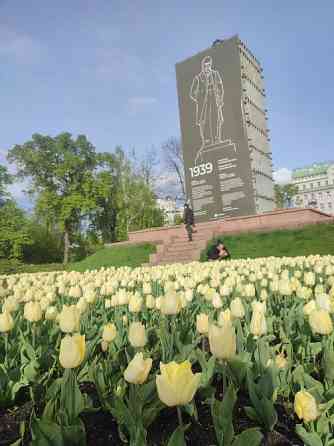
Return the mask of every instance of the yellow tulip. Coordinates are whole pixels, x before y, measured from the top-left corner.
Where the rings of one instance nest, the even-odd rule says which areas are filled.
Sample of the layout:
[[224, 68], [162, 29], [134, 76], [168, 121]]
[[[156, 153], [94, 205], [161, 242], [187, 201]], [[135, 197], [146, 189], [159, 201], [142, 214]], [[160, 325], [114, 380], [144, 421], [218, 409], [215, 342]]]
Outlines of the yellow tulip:
[[169, 407], [185, 405], [191, 402], [199, 386], [201, 377], [201, 373], [193, 374], [190, 362], [186, 360], [182, 363], [178, 364], [174, 361], [167, 364], [160, 363], [160, 368], [161, 374], [156, 376], [156, 382], [158, 394], [161, 401]]
[[40, 305], [39, 302], [27, 302], [24, 307], [24, 318], [31, 322], [36, 322], [42, 319], [42, 310]]
[[58, 314], [57, 309], [55, 306], [49, 306], [46, 310], [45, 315], [45, 319], [48, 320], [56, 320]]
[[142, 307], [143, 301], [143, 299], [139, 296], [136, 294], [132, 294], [129, 301], [129, 311], [135, 313], [136, 313], [140, 312]]
[[225, 321], [222, 327], [217, 327], [219, 326], [213, 324], [209, 326], [209, 340], [210, 350], [213, 355], [214, 356], [220, 359], [227, 360], [233, 358], [236, 354], [236, 338], [235, 329], [230, 321]]
[[243, 305], [241, 299], [237, 297], [238, 298], [233, 299], [230, 305], [231, 314], [234, 318], [238, 318], [242, 319], [245, 315], [245, 310]]
[[128, 338], [131, 345], [136, 348], [144, 347], [147, 341], [145, 326], [139, 322], [132, 322], [129, 327]]
[[198, 314], [196, 318], [196, 327], [197, 331], [201, 334], [205, 334], [208, 333], [208, 315], [204, 313], [200, 313], [202, 314]]
[[278, 369], [282, 369], [287, 367], [288, 362], [284, 354], [282, 353], [280, 353], [276, 355], [275, 359], [275, 363]]
[[169, 315], [175, 315], [179, 313], [181, 309], [181, 301], [179, 295], [175, 292], [170, 292], [164, 296], [161, 301], [161, 306], [160, 310], [162, 314]]
[[294, 405], [294, 409], [299, 419], [301, 419], [307, 422], [313, 421], [317, 419], [319, 415], [317, 404], [315, 399], [309, 392], [305, 391], [299, 391], [295, 396]]
[[111, 323], [109, 323], [104, 326], [103, 331], [102, 337], [103, 341], [109, 342], [109, 343], [113, 341], [115, 338], [117, 334], [117, 332], [115, 324]]
[[320, 310], [313, 310], [309, 316], [309, 322], [313, 333], [317, 333], [322, 335], [326, 335], [330, 334], [333, 330], [333, 326], [331, 318], [329, 312], [325, 310], [320, 309]]
[[267, 330], [267, 325], [265, 317], [265, 308], [266, 308], [264, 303], [254, 301], [252, 304], [253, 310], [252, 318], [251, 320], [250, 327], [250, 331], [254, 336], [258, 337], [263, 335], [266, 334]]
[[13, 319], [11, 315], [8, 311], [4, 311], [3, 313], [0, 313], [0, 333], [5, 333], [10, 331], [14, 327], [14, 323]]
[[80, 314], [78, 309], [75, 304], [70, 306], [66, 305], [63, 305], [62, 311], [60, 312], [59, 317], [59, 325], [61, 330], [65, 333], [71, 333], [75, 331], [79, 330], [80, 320]]
[[85, 337], [78, 334], [72, 335], [67, 335], [63, 338], [61, 342], [60, 349], [59, 360], [63, 368], [69, 369], [70, 368], [75, 368], [79, 366], [84, 360], [86, 347], [85, 342]]
[[124, 372], [124, 377], [127, 382], [134, 384], [143, 384], [146, 380], [151, 369], [152, 365], [152, 358], [143, 359], [143, 353], [137, 353], [134, 357], [130, 362]]

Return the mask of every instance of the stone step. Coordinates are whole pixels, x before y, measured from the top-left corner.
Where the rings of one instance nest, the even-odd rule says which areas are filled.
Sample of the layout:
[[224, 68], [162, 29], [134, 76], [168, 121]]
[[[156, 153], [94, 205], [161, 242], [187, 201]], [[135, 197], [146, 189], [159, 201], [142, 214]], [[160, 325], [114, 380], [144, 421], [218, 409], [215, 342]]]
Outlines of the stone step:
[[[194, 233], [192, 239], [193, 237], [193, 241], [207, 241], [212, 239], [214, 235], [213, 233], [208, 234]], [[173, 238], [170, 242], [170, 244], [178, 243], [183, 242], [188, 242], [188, 236], [186, 235], [182, 236], [178, 236], [177, 238]]]
[[183, 253], [187, 254], [194, 251], [199, 252], [203, 252], [201, 251], [205, 248], [204, 247], [198, 246], [180, 246], [182, 247], [176, 246], [168, 246], [164, 252], [160, 254], [163, 255], [168, 253], [183, 254]]
[[157, 259], [160, 263], [160, 261], [173, 260], [198, 260], [200, 257], [200, 253], [197, 251], [193, 251], [195, 252], [185, 253], [179, 253], [181, 254], [175, 253], [166, 253]]

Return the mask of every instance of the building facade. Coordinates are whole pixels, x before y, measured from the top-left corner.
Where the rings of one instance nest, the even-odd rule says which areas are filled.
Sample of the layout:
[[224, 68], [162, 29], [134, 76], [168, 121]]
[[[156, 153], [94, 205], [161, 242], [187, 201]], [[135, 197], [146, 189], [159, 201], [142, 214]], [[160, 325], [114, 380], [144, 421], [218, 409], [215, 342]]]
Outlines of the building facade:
[[325, 163], [316, 163], [310, 166], [293, 170], [292, 175], [292, 182], [298, 189], [298, 193], [293, 197], [293, 201], [292, 203], [294, 207], [313, 207], [329, 214], [334, 214], [334, 162], [329, 162]]
[[180, 115], [183, 156], [185, 165], [185, 178], [187, 197], [190, 201], [194, 210], [196, 221], [208, 221], [228, 217], [248, 215], [274, 210], [274, 197], [270, 140], [267, 119], [263, 73], [260, 63], [239, 37], [235, 36], [230, 39], [215, 42], [212, 47], [195, 55], [176, 65], [176, 70]]
[[157, 201], [158, 207], [164, 212], [165, 224], [166, 225], [171, 226], [169, 225], [174, 225], [175, 223], [176, 216], [182, 216], [183, 210], [182, 208], [178, 207], [177, 202], [176, 200], [169, 196], [164, 197], [166, 198], [158, 198]]
[[267, 110], [265, 104], [266, 96], [264, 84], [263, 68], [258, 60], [241, 40], [239, 40], [240, 67], [241, 71], [242, 104], [244, 119], [245, 131], [247, 135], [249, 153], [251, 164], [252, 180], [254, 191], [256, 213], [260, 213], [273, 210], [275, 206], [274, 199], [272, 154], [270, 144]]

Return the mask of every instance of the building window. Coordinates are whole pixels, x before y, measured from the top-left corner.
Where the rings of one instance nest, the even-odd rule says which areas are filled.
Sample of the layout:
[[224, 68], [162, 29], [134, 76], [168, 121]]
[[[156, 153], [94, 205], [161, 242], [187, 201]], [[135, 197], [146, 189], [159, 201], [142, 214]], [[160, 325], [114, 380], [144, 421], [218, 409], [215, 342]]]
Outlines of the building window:
[[322, 192], [319, 192], [318, 194], [319, 198], [322, 198]]
[[328, 208], [331, 209], [332, 209], [332, 203], [330, 202], [328, 202]]
[[326, 186], [328, 186], [328, 180], [326, 180], [325, 184], [326, 182]]
[[310, 188], [313, 189], [313, 183], [310, 183]]
[[303, 190], [307, 189], [306, 188], [306, 185], [304, 183], [303, 185]]
[[318, 187], [322, 186], [321, 185], [321, 182], [318, 182]]
[[323, 210], [324, 208], [324, 204], [322, 203], [320, 203], [320, 209]]

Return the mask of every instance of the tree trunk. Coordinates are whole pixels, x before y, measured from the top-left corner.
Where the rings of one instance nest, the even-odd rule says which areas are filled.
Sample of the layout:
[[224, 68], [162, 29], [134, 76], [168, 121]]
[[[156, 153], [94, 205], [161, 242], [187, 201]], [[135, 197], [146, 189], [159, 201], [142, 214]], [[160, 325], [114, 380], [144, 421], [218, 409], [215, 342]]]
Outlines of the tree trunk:
[[65, 224], [64, 235], [64, 258], [63, 263], [66, 265], [68, 263], [69, 257], [69, 249], [70, 245], [69, 236], [69, 231]]

